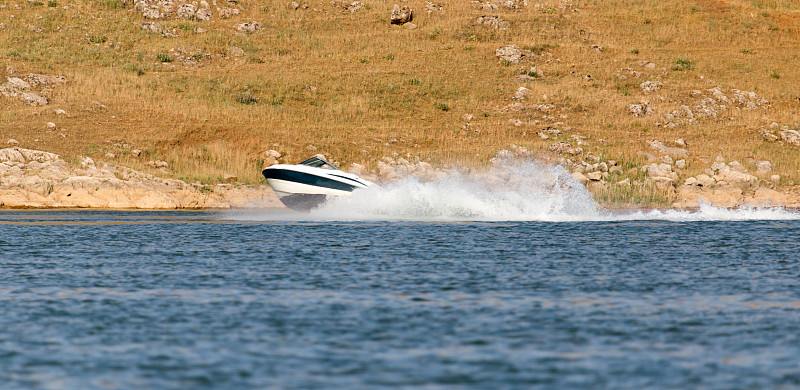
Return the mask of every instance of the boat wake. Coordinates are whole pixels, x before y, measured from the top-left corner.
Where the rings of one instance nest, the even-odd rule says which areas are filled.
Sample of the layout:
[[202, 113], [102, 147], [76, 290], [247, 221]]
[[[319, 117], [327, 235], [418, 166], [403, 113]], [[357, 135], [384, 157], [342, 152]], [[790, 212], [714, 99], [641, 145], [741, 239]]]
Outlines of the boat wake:
[[703, 204], [698, 210], [651, 210], [615, 211], [601, 210], [584, 187], [560, 166], [533, 161], [516, 161], [512, 160], [483, 171], [453, 169], [434, 181], [423, 181], [410, 177], [382, 186], [358, 189], [351, 196], [330, 199], [309, 213], [273, 212], [232, 216], [237, 219], [308, 221], [359, 221], [380, 220], [403, 221], [534, 221], [559, 222], [659, 220], [672, 221], [798, 220], [800, 213], [779, 208], [753, 208], [725, 209]]

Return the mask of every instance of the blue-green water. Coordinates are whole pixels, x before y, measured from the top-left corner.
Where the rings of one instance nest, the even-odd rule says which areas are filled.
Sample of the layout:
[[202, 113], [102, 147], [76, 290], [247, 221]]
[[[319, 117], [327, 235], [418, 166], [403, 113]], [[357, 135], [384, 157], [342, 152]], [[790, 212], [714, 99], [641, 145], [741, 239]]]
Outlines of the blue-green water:
[[404, 387], [514, 389], [542, 388], [677, 389], [799, 388], [800, 376], [800, 215], [790, 212], [706, 210], [695, 213], [642, 213], [592, 216], [586, 221], [561, 222], [379, 221], [334, 221], [271, 211], [231, 213], [196, 212], [0, 211], [0, 388], [32, 388], [62, 389], [195, 388], [371, 389]]

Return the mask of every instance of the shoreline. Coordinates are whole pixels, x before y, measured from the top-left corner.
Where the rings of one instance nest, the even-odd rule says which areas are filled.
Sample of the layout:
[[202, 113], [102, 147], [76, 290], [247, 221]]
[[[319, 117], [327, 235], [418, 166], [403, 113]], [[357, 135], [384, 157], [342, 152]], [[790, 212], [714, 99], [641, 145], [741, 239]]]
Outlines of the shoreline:
[[[73, 167], [58, 155], [42, 151], [13, 147], [0, 150], [0, 209], [76, 210], [81, 209], [106, 210], [174, 210], [285, 209], [268, 185], [218, 184], [214, 185], [192, 184], [180, 180], [163, 178], [143, 173], [127, 167], [105, 163], [97, 163], [85, 156], [78, 167]], [[723, 182], [706, 186], [685, 183], [676, 187], [670, 187], [671, 207], [654, 204], [627, 202], [622, 205], [605, 204], [597, 199], [611, 185], [600, 181], [586, 183], [575, 179], [592, 194], [597, 210], [621, 211], [630, 210], [697, 210], [704, 204], [726, 209], [767, 208], [800, 209], [800, 187], [761, 187], [752, 181], [740, 181], [738, 185]], [[355, 173], [374, 181], [388, 182], [407, 176], [415, 177], [425, 182], [443, 177], [446, 173], [423, 162], [412, 163], [404, 161], [381, 165], [378, 172], [367, 171], [360, 165]], [[518, 157], [531, 157], [521, 153]], [[503, 150], [497, 155], [505, 155]]]

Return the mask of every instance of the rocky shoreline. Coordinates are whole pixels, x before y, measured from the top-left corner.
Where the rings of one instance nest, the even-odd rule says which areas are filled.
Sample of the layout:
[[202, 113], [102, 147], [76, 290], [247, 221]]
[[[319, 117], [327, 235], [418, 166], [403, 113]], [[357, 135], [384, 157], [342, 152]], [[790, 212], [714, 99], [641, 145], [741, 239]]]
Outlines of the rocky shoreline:
[[[106, 163], [96, 163], [90, 158], [83, 158], [79, 167], [73, 167], [59, 156], [52, 153], [15, 147], [0, 149], [0, 208], [91, 208], [114, 209], [217, 209], [240, 208], [279, 208], [283, 206], [269, 187], [226, 184], [208, 185], [190, 184], [180, 180], [160, 178], [125, 167]], [[779, 207], [800, 209], [800, 187], [778, 187], [771, 183], [741, 171], [740, 163], [716, 161], [708, 174], [686, 179], [682, 185], [675, 186], [676, 175], [668, 164], [653, 164], [643, 167], [655, 184], [660, 184], [673, 193], [672, 209], [694, 209], [704, 204], [725, 208], [750, 207]], [[410, 175], [423, 181], [436, 180], [446, 173], [418, 159], [386, 158], [380, 161], [376, 171], [370, 171], [364, 166], [353, 164], [349, 170], [373, 181], [390, 181]], [[561, 163], [573, 172], [573, 176], [591, 191], [611, 184], [604, 182], [602, 174], [588, 178], [573, 168], [568, 160]], [[510, 157], [532, 157], [527, 149], [515, 146], [507, 150], [501, 150], [492, 161], [496, 163]], [[608, 170], [596, 170], [606, 174]]]
[[187, 183], [179, 180], [161, 178], [124, 167], [105, 163], [97, 165], [91, 158], [84, 158], [78, 167], [72, 167], [58, 155], [52, 153], [15, 147], [0, 149], [0, 208], [94, 208], [117, 209], [225, 209], [235, 207], [282, 207], [278, 199], [268, 186], [239, 186], [231, 184], [204, 185]]

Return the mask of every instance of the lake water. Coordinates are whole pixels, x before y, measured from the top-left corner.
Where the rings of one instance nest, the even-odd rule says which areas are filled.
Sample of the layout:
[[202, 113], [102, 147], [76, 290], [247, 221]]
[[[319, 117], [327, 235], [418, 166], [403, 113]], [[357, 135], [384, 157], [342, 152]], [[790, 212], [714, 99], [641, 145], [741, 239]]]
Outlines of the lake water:
[[684, 389], [799, 388], [800, 380], [800, 213], [782, 210], [723, 210], [707, 207], [695, 212], [603, 212], [586, 205], [581, 194], [572, 200], [539, 199], [527, 214], [487, 211], [486, 206], [527, 204], [507, 194], [479, 195], [479, 201], [428, 205], [453, 191], [441, 182], [435, 196], [409, 197], [404, 209], [391, 208], [382, 197], [398, 199], [397, 188], [388, 188], [360, 203], [336, 204], [309, 215], [268, 209], [230, 212], [67, 211], [0, 211], [0, 385], [3, 389], [252, 388], [300, 389], [451, 388], [521, 389], [542, 388]]

